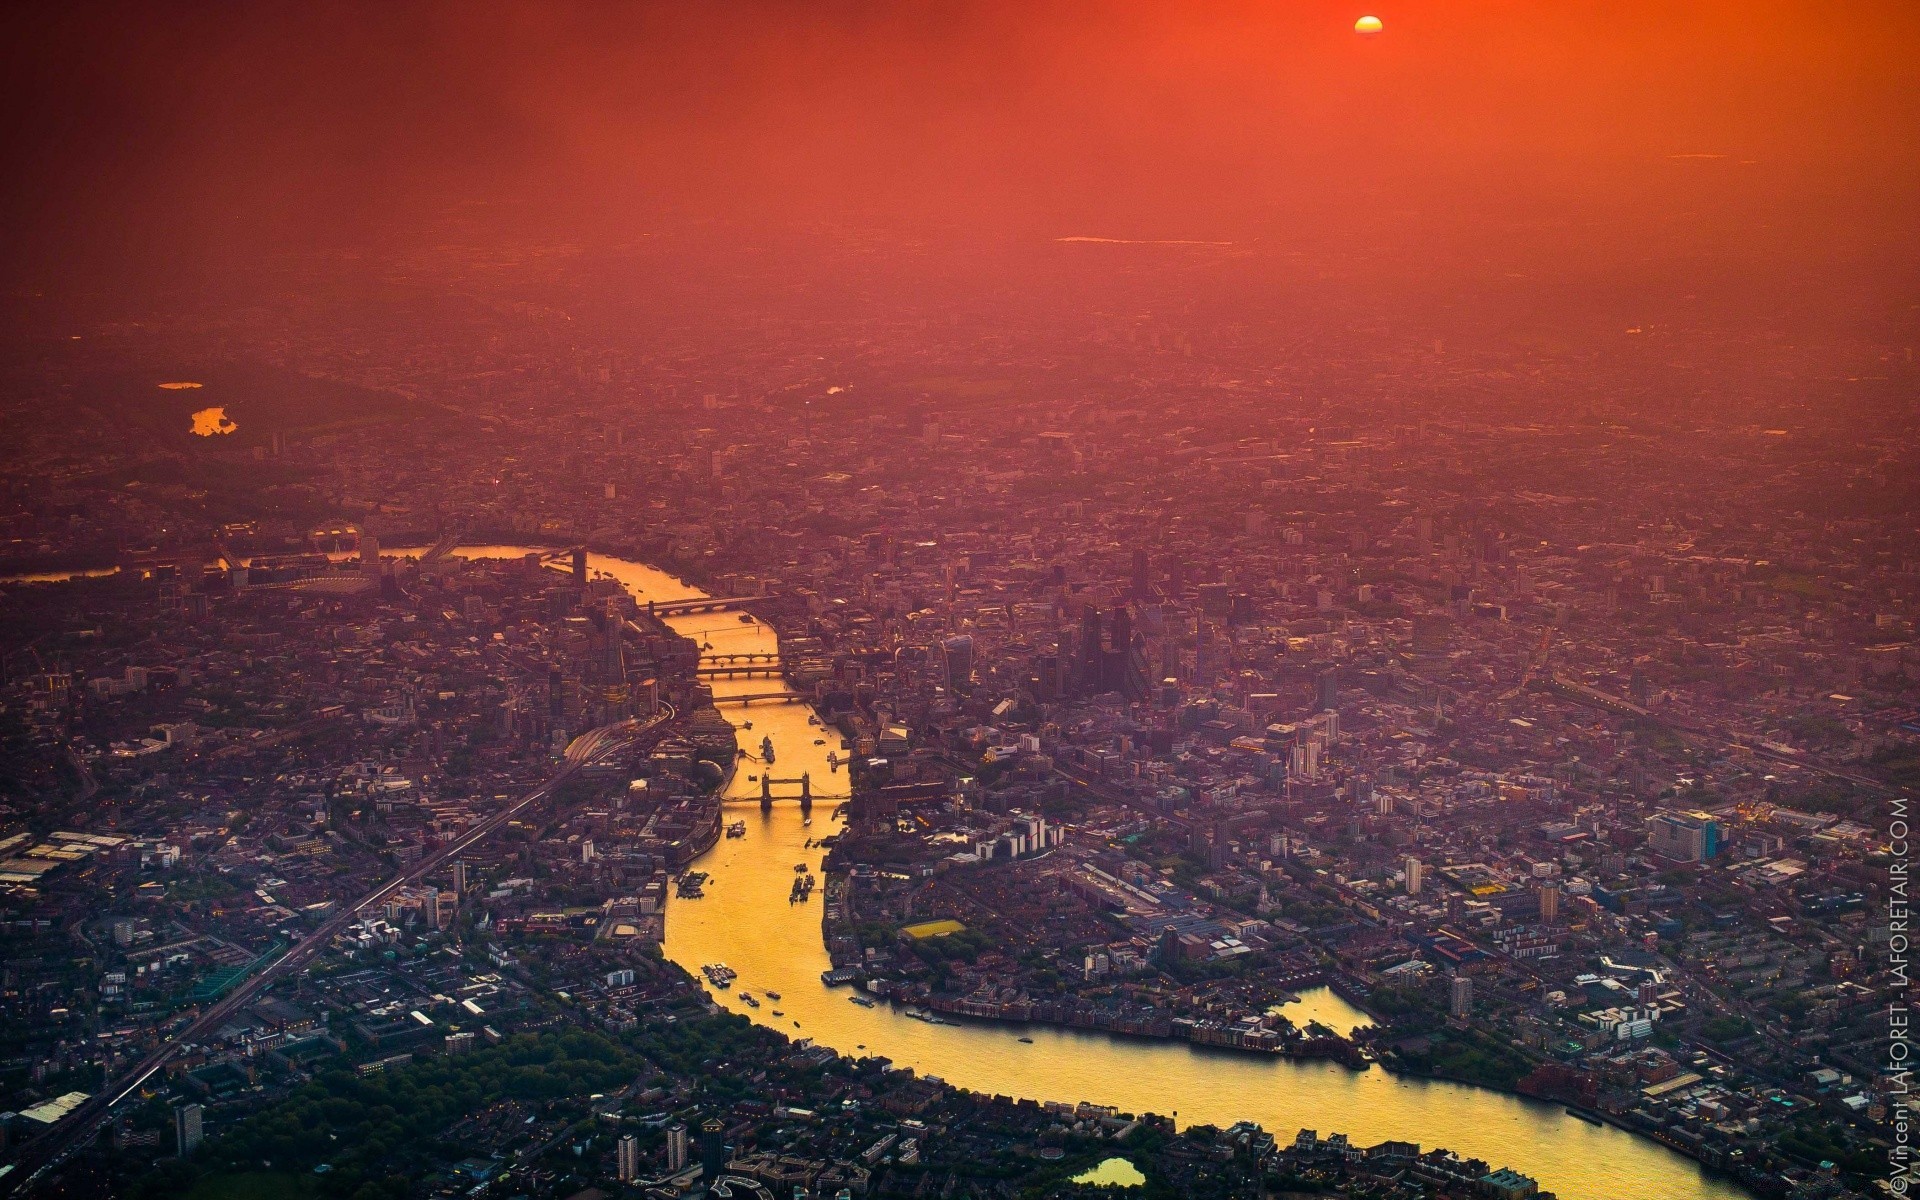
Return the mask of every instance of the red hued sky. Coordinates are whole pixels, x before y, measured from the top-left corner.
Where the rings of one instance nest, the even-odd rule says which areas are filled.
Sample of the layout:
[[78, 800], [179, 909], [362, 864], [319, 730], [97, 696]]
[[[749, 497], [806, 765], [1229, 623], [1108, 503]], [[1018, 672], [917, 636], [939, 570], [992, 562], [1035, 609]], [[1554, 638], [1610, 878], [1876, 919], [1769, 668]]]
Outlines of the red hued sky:
[[[1026, 3], [92, 5], [6, 18], [7, 218], [17, 267], [37, 281], [243, 258], [286, 247], [403, 245], [458, 217], [488, 237], [610, 239], [711, 218], [746, 231], [817, 222], [945, 242], [1013, 247], [1062, 235], [1381, 245], [1430, 265], [1494, 257], [1605, 272], [1648, 259], [1744, 262], [1765, 281], [1861, 272], [1893, 302], [1913, 290], [1911, 234], [1920, 211], [1920, 7], [1907, 0], [1600, 0], [1138, 4]], [[1364, 38], [1351, 27], [1363, 12], [1382, 17], [1385, 33]]]

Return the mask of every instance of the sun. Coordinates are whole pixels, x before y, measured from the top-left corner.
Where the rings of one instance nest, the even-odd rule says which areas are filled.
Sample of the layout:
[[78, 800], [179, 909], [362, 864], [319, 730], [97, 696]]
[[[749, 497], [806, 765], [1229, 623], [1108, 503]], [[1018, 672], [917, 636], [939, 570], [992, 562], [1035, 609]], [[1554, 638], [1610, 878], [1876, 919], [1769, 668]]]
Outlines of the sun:
[[1382, 32], [1384, 25], [1379, 17], [1371, 15], [1361, 16], [1355, 23], [1354, 28], [1356, 32], [1365, 35], [1372, 35]]

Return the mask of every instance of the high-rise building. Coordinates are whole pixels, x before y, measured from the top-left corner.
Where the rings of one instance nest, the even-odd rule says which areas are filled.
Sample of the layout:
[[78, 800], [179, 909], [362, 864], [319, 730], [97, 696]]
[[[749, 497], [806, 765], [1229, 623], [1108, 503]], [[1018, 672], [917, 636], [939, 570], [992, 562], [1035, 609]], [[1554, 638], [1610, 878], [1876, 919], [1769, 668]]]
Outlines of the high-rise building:
[[1648, 817], [1646, 830], [1649, 848], [1666, 858], [1686, 862], [1703, 862], [1717, 856], [1721, 845], [1721, 831], [1717, 820], [1704, 811], [1663, 811]]
[[175, 1108], [173, 1113], [177, 1155], [182, 1158], [190, 1157], [203, 1140], [202, 1105], [189, 1103]]
[[1404, 863], [1406, 894], [1411, 895], [1419, 895], [1422, 891], [1424, 883], [1424, 867], [1422, 862], [1416, 857], [1409, 856]]
[[724, 1137], [725, 1125], [717, 1118], [709, 1117], [701, 1123], [700, 1147], [703, 1178], [709, 1185], [724, 1172], [727, 1160]]
[[1557, 921], [1559, 913], [1560, 891], [1558, 884], [1546, 883], [1539, 888], [1538, 897], [1540, 919], [1542, 923], [1551, 924]]
[[632, 1183], [641, 1177], [641, 1155], [639, 1139], [635, 1134], [629, 1133], [620, 1137], [617, 1146], [617, 1176], [621, 1183]]
[[946, 665], [947, 683], [950, 689], [961, 690], [969, 686], [973, 674], [975, 649], [973, 637], [963, 634], [946, 639], [942, 645]]
[[1316, 711], [1337, 711], [1339, 700], [1338, 678], [1336, 669], [1329, 667], [1319, 673], [1316, 679]]
[[456, 859], [452, 865], [452, 890], [456, 897], [464, 896], [467, 890], [467, 868], [464, 860]]
[[1150, 560], [1148, 553], [1145, 549], [1134, 549], [1132, 557], [1132, 568], [1131, 591], [1136, 598], [1146, 599], [1151, 593]]
[[1472, 1014], [1474, 986], [1471, 977], [1457, 974], [1452, 977], [1450, 984], [1450, 997], [1449, 1012], [1452, 1017], [1464, 1019]]
[[1079, 687], [1082, 695], [1094, 695], [1107, 690], [1106, 659], [1101, 615], [1097, 606], [1089, 604], [1082, 610], [1079, 649]]
[[584, 547], [575, 547], [571, 553], [571, 570], [573, 586], [578, 589], [584, 589], [588, 584], [587, 561], [587, 553]]
[[687, 1128], [684, 1123], [676, 1122], [666, 1130], [666, 1165], [670, 1173], [677, 1173], [686, 1169], [689, 1161], [689, 1142]]

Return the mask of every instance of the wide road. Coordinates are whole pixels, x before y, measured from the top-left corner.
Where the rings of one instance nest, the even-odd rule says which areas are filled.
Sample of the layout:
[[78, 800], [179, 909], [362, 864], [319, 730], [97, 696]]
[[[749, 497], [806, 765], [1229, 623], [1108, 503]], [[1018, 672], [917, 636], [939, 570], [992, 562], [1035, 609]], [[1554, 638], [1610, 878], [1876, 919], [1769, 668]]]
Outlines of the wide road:
[[646, 720], [629, 720], [588, 732], [569, 745], [560, 769], [539, 786], [487, 818], [323, 922], [275, 962], [248, 979], [149, 1054], [136, 1065], [23, 1148], [14, 1170], [1, 1185], [8, 1195], [24, 1193], [95, 1134], [115, 1106], [138, 1091], [183, 1048], [217, 1029], [230, 1015], [248, 1005], [267, 986], [298, 971], [320, 953], [366, 909], [382, 903], [396, 891], [414, 883], [493, 834], [531, 806], [551, 796], [559, 786], [585, 766], [609, 760], [674, 717], [673, 708], [663, 705], [660, 714]]

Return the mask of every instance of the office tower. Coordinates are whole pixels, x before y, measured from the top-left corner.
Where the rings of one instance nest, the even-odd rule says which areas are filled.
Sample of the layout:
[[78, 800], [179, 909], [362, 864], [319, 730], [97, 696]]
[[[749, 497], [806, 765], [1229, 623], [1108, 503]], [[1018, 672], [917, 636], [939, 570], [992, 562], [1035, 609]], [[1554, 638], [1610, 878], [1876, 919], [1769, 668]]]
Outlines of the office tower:
[[972, 636], [963, 634], [946, 639], [943, 644], [948, 685], [950, 689], [959, 690], [965, 689], [971, 681], [974, 663], [974, 642]]
[[1538, 894], [1540, 919], [1543, 923], [1551, 924], [1557, 921], [1559, 913], [1560, 890], [1557, 884], [1549, 883], [1541, 886]]
[[1091, 695], [1106, 690], [1104, 645], [1101, 614], [1096, 606], [1088, 604], [1082, 611], [1079, 651], [1079, 686], [1082, 694]]
[[689, 1147], [688, 1132], [684, 1123], [676, 1122], [668, 1127], [666, 1134], [666, 1165], [670, 1173], [678, 1173], [687, 1167], [689, 1160]]
[[1137, 598], [1146, 599], [1151, 593], [1150, 569], [1150, 560], [1147, 550], [1137, 548], [1132, 554], [1132, 569], [1131, 592]]
[[1716, 856], [1721, 847], [1721, 831], [1717, 820], [1704, 811], [1660, 811], [1649, 817], [1646, 825], [1647, 845], [1655, 852], [1669, 859], [1686, 862], [1703, 862]]
[[577, 547], [572, 550], [571, 562], [572, 582], [577, 589], [584, 589], [588, 583], [587, 566], [587, 551], [581, 547]]
[[621, 1183], [631, 1183], [639, 1178], [641, 1157], [639, 1140], [637, 1135], [630, 1133], [622, 1136], [617, 1143], [617, 1177]]
[[1410, 857], [1405, 860], [1404, 868], [1405, 874], [1405, 887], [1407, 895], [1419, 895], [1422, 891], [1424, 883], [1424, 865], [1417, 857]]
[[724, 1140], [724, 1125], [719, 1119], [710, 1117], [702, 1122], [700, 1144], [703, 1179], [710, 1184], [723, 1173], [726, 1165], [726, 1154]]
[[186, 1104], [176, 1108], [173, 1113], [177, 1153], [182, 1158], [189, 1157], [203, 1141], [202, 1108], [199, 1104]]
[[452, 889], [456, 897], [465, 895], [467, 888], [467, 869], [464, 860], [456, 859], [452, 866]]
[[1473, 981], [1469, 976], [1456, 975], [1451, 978], [1449, 1011], [1452, 1017], [1463, 1019], [1471, 1015], [1473, 1003]]
[[1316, 711], [1338, 711], [1338, 679], [1336, 669], [1330, 667], [1320, 672], [1316, 679]]

